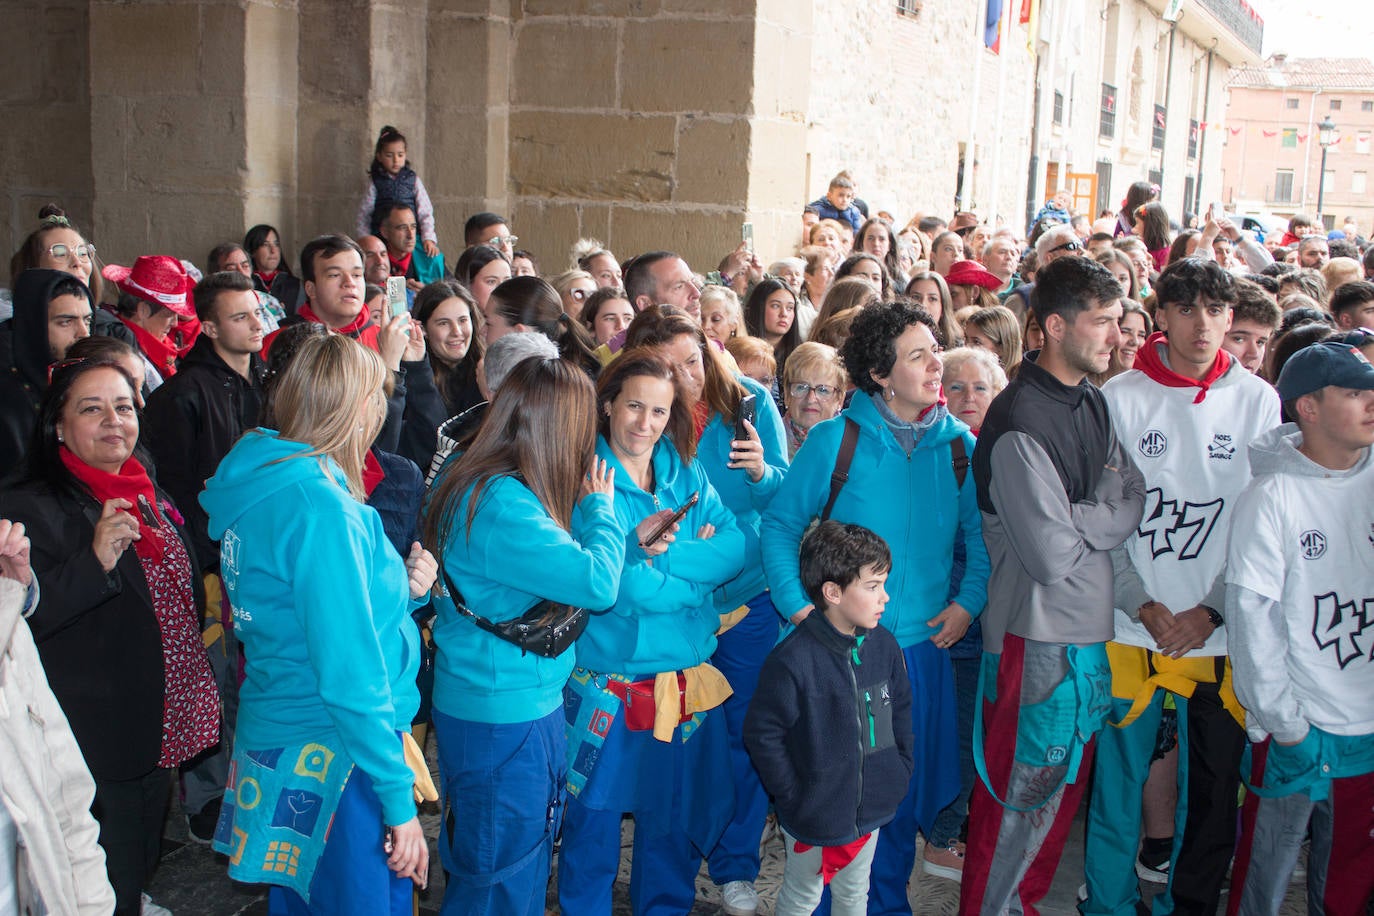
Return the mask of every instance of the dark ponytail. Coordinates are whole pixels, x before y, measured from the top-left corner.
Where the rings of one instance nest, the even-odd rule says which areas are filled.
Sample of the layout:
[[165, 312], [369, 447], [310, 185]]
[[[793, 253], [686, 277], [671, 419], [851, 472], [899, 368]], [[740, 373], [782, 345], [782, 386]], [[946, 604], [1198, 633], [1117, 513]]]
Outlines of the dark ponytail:
[[396, 127], [389, 125], [382, 127], [377, 140], [374, 151], [374, 156], [379, 155], [385, 146], [398, 141], [407, 144], [406, 138]]

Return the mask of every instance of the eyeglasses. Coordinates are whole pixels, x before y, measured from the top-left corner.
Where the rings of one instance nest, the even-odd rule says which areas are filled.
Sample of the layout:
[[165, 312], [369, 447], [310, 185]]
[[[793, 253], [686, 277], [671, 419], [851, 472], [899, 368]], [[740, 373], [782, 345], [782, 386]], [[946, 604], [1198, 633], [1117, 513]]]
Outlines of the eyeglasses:
[[821, 399], [829, 399], [838, 392], [838, 388], [827, 385], [814, 385], [799, 382], [791, 384], [788, 389], [792, 397], [799, 399], [803, 399], [813, 392]]
[[83, 262], [90, 262], [96, 252], [95, 246], [88, 244], [79, 245], [74, 248], [65, 244], [59, 243], [51, 246], [46, 250], [53, 259], [60, 260], [68, 259], [74, 255], [79, 260]]
[[519, 236], [509, 235], [504, 236], [495, 236], [487, 240], [486, 244], [491, 248], [513, 247], [519, 240]]
[[1082, 250], [1084, 247], [1080, 241], [1073, 240], [1050, 249], [1048, 253], [1056, 253], [1062, 251], [1074, 252]]
[[88, 361], [88, 357], [80, 357], [61, 360], [52, 364], [48, 368], [48, 380], [50, 387], [55, 375], [80, 365]]

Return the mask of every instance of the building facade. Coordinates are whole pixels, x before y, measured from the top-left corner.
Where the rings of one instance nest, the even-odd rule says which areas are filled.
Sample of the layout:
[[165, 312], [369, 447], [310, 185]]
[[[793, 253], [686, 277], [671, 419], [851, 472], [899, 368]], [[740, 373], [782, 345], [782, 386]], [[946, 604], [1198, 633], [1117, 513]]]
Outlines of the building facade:
[[1130, 183], [1145, 179], [1161, 186], [1161, 200], [1173, 219], [1205, 209], [1205, 202], [1220, 194], [1221, 144], [1225, 118], [1224, 88], [1231, 68], [1258, 60], [1264, 23], [1243, 0], [1067, 0], [1046, 6], [1039, 37], [1047, 51], [1039, 59], [1040, 102], [1033, 126], [1036, 157], [1032, 167], [1032, 205], [1053, 194], [1056, 186], [1072, 189], [1077, 209], [1085, 213], [1116, 212]]
[[[1320, 218], [1327, 228], [1340, 228], [1347, 217], [1354, 217], [1363, 235], [1374, 233], [1374, 204], [1369, 183], [1374, 163], [1374, 59], [1298, 59], [1276, 54], [1258, 65], [1234, 71], [1228, 84], [1228, 122], [1223, 159], [1223, 199], [1238, 212], [1270, 213], [1283, 219], [1300, 212], [1315, 217], [1321, 197]], [[1335, 127], [1327, 136], [1325, 173], [1322, 169], [1323, 121]]]
[[[594, 235], [623, 256], [652, 247], [674, 247], [706, 271], [739, 242], [742, 223], [751, 222], [760, 253], [778, 257], [796, 250], [802, 204], [824, 194], [830, 177], [845, 168], [857, 178], [861, 196], [905, 221], [917, 212], [950, 216], [958, 203], [992, 222], [1018, 226], [1058, 185], [1072, 185], [1083, 210], [1113, 209], [1130, 181], [1156, 175], [1172, 210], [1217, 180], [1216, 145], [1206, 142], [1229, 68], [1257, 50], [1262, 27], [1239, 0], [540, 0], [16, 0], [15, 20], [38, 25], [4, 35], [6, 106], [16, 124], [0, 154], [7, 175], [0, 243], [13, 250], [49, 199], [63, 204], [111, 262], [128, 263], [139, 254], [165, 251], [200, 262], [204, 251], [262, 221], [280, 227], [288, 255], [317, 233], [351, 228], [378, 128], [391, 123], [408, 135], [410, 159], [434, 198], [441, 248], [456, 259], [464, 217], [481, 209], [502, 212], [547, 273], [563, 268], [573, 239]], [[998, 50], [987, 47], [989, 14]]]

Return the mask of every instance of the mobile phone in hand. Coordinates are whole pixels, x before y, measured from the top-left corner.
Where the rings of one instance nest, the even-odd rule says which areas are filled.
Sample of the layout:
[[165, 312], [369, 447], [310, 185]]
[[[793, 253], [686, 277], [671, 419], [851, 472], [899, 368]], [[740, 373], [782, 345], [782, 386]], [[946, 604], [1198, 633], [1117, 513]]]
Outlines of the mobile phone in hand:
[[699, 500], [699, 490], [692, 493], [688, 500], [669, 517], [662, 522], [638, 545], [642, 548], [646, 548], [654, 544], [676, 525], [680, 522], [685, 515]]
[[407, 313], [407, 290], [405, 277], [394, 276], [387, 279], [386, 290], [387, 307], [390, 315], [396, 317]]
[[734, 428], [734, 441], [747, 441], [749, 437], [745, 424], [746, 420], [750, 425], [756, 425], [756, 416], [757, 408], [755, 395], [749, 394], [741, 398], [736, 413]]

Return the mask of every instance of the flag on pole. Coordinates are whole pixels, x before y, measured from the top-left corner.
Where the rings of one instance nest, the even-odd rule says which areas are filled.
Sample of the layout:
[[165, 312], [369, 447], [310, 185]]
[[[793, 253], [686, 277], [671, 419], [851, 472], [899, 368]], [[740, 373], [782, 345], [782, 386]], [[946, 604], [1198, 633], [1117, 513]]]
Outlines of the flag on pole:
[[987, 0], [986, 9], [986, 18], [984, 32], [984, 45], [995, 53], [1000, 54], [1001, 24], [1003, 9], [1003, 0]]
[[1027, 48], [1031, 53], [1035, 52], [1039, 28], [1040, 0], [1021, 0], [1021, 6], [1019, 16], [1019, 22], [1027, 27]]

